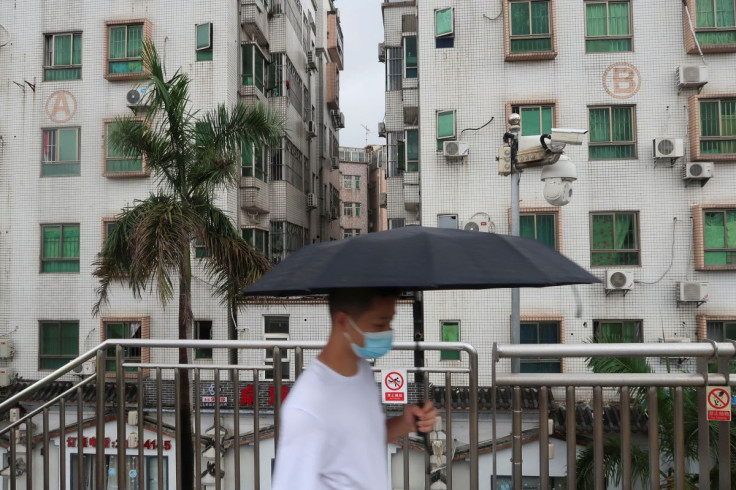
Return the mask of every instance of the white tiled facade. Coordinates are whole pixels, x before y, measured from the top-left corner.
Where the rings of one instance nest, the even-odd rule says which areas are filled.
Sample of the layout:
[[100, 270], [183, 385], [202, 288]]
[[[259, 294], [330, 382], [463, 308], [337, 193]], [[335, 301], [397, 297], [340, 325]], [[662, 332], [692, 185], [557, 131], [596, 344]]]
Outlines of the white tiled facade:
[[[683, 168], [697, 156], [693, 150], [700, 133], [696, 97], [736, 98], [736, 46], [704, 47], [704, 62], [686, 42], [689, 30], [683, 5], [663, 1], [629, 2], [633, 52], [585, 53], [586, 2], [571, 4], [553, 0], [549, 3], [553, 43], [552, 59], [507, 60], [504, 43], [509, 21], [509, 0], [497, 2], [451, 2], [444, 0], [418, 0], [382, 3], [386, 51], [402, 47], [402, 38], [415, 33], [402, 31], [402, 16], [418, 15], [418, 78], [403, 78], [403, 90], [389, 90], [389, 54], [387, 58], [386, 132], [400, 132], [416, 127], [405, 122], [405, 107], [418, 83], [420, 160], [418, 176], [389, 171], [388, 220], [401, 219], [425, 226], [437, 226], [439, 214], [456, 214], [459, 228], [471, 221], [487, 223], [481, 230], [509, 234], [510, 178], [498, 175], [496, 159], [512, 102], [554, 102], [556, 128], [589, 128], [589, 106], [634, 106], [635, 159], [589, 160], [589, 139], [581, 146], [568, 146], [566, 152], [578, 170], [571, 204], [558, 209], [560, 251], [605, 281], [606, 269], [620, 269], [633, 274], [634, 286], [626, 295], [619, 291], [606, 295], [603, 284], [521, 291], [521, 320], [558, 319], [562, 324], [559, 341], [573, 344], [592, 340], [594, 320], [641, 320], [645, 343], [677, 336], [696, 341], [704, 337], [708, 318], [735, 319], [736, 269], [704, 270], [697, 262], [703, 246], [701, 205], [723, 208], [736, 204], [736, 155], [700, 156], [699, 161], [715, 161], [715, 176], [704, 185], [683, 182]], [[440, 341], [440, 324], [444, 320], [460, 321], [460, 340], [472, 343], [480, 352], [481, 385], [490, 382], [492, 343], [509, 343], [510, 294], [509, 290], [472, 292], [434, 292], [425, 294], [425, 339]], [[591, 212], [630, 211], [638, 213], [639, 266], [591, 267]], [[456, 110], [455, 131], [459, 141], [469, 144], [469, 155], [460, 162], [448, 160], [436, 148], [437, 128], [436, 112]], [[531, 208], [554, 211], [543, 197], [539, 169], [528, 169], [522, 173], [520, 193], [522, 211]], [[438, 48], [435, 41], [435, 10], [454, 8], [454, 48]], [[689, 88], [678, 89], [678, 66], [701, 65], [706, 62], [709, 82], [700, 90]], [[651, 140], [662, 137], [682, 139], [686, 155], [674, 161], [654, 159]], [[708, 303], [678, 303], [678, 283], [684, 280], [709, 283]], [[419, 180], [420, 206], [405, 201], [412, 181]], [[583, 360], [568, 360], [563, 370], [584, 370]], [[429, 362], [448, 365], [453, 361], [440, 361], [428, 353]], [[664, 370], [664, 364], [653, 358], [654, 367]], [[688, 2], [693, 17], [695, 2]]]
[[[119, 20], [144, 23], [170, 77], [179, 69], [190, 77], [191, 109], [202, 114], [222, 103], [263, 101], [286, 117], [287, 138], [300, 153], [302, 180], [299, 187], [274, 173], [274, 149], [265, 163], [268, 179], [242, 178], [240, 188], [221, 189], [216, 201], [240, 228], [257, 228], [270, 234], [274, 224], [280, 222], [294, 234], [302, 233], [296, 246], [340, 237], [339, 220], [330, 218], [330, 188], [339, 189], [339, 172], [332, 169], [331, 158], [337, 157], [339, 121], [328, 106], [326, 66], [343, 57], [339, 20], [328, 38], [328, 18], [338, 15], [332, 0], [242, 0], [231, 2], [178, 2], [130, 0], [103, 5], [92, 0], [5, 2], [0, 10], [0, 24], [9, 35], [0, 40], [0, 62], [0, 196], [0, 336], [14, 341], [13, 359], [0, 359], [0, 367], [12, 367], [21, 378], [37, 379], [47, 373], [39, 370], [39, 321], [79, 321], [79, 354], [95, 347], [101, 340], [102, 320], [113, 317], [141, 319], [151, 338], [176, 338], [178, 308], [176, 298], [163, 309], [154, 290], [135, 300], [125, 285], [112, 287], [110, 302], [97, 318], [91, 315], [99, 282], [90, 274], [103, 240], [103, 220], [115, 217], [122, 208], [148, 196], [156, 187], [153, 176], [104, 177], [105, 121], [132, 114], [125, 99], [129, 90], [146, 86], [146, 80], [115, 80], [105, 78], [108, 24]], [[79, 273], [40, 273], [43, 224], [78, 224], [80, 232]], [[42, 129], [79, 127], [79, 176], [41, 176]], [[48, 34], [81, 33], [81, 80], [44, 81], [44, 39]], [[241, 45], [258, 44], [267, 58], [284, 54], [295, 68], [283, 78], [269, 97], [242, 81], [243, 67]], [[228, 339], [228, 313], [213, 295], [202, 268], [195, 259], [192, 300], [195, 319], [212, 321], [212, 338]], [[196, 24], [212, 23], [212, 61], [196, 61]], [[303, 114], [296, 111], [292, 97], [297, 77], [308, 91]], [[306, 193], [318, 193], [321, 206], [307, 210]], [[243, 309], [238, 322], [250, 322], [248, 309]], [[266, 253], [276, 257], [271, 243], [268, 239]], [[339, 53], [329, 45], [337, 37]], [[309, 120], [316, 129], [307, 135]], [[221, 357], [214, 362], [227, 362], [224, 352]]]

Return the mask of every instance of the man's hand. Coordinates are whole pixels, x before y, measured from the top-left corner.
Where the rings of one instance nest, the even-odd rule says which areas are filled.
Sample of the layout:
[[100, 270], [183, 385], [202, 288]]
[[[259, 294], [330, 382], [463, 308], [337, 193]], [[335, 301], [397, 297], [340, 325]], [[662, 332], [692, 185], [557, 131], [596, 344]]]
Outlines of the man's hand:
[[433, 429], [437, 416], [437, 411], [432, 402], [426, 401], [423, 406], [415, 405], [406, 405], [403, 415], [392, 418], [387, 421], [387, 440], [392, 441], [411, 432], [420, 432], [425, 433], [429, 432]]

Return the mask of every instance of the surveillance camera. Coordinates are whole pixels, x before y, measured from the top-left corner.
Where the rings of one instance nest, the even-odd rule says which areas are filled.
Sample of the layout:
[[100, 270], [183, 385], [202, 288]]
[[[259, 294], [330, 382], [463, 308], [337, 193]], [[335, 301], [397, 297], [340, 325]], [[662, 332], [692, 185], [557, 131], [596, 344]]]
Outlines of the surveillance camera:
[[566, 155], [560, 155], [556, 163], [543, 167], [541, 174], [541, 180], [544, 181], [555, 178], [570, 182], [577, 180], [577, 172], [575, 166]]
[[589, 131], [586, 129], [552, 128], [551, 135], [551, 145], [560, 145], [564, 146], [565, 144], [576, 145], [582, 145], [585, 135]]
[[544, 167], [541, 174], [541, 180], [545, 183], [543, 192], [545, 200], [552, 205], [557, 206], [563, 206], [569, 203], [572, 197], [572, 182], [578, 179], [575, 165], [569, 159], [566, 155], [561, 155], [559, 159], [555, 164]]

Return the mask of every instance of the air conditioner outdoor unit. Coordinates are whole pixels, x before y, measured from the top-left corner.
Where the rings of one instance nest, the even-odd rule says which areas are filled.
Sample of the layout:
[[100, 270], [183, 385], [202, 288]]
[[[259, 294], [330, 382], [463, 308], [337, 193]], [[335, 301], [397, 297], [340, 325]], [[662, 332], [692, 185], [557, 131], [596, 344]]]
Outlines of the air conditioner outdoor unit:
[[307, 194], [307, 208], [310, 209], [315, 209], [317, 206], [317, 197], [315, 193], [311, 192], [310, 192], [308, 193]]
[[382, 63], [386, 61], [386, 47], [385, 43], [379, 43], [378, 46], [378, 61]]
[[467, 156], [469, 153], [469, 147], [467, 143], [456, 141], [443, 141], [443, 153], [445, 157], [452, 158], [461, 158]]
[[128, 107], [132, 108], [137, 107], [141, 107], [144, 105], [143, 101], [147, 90], [145, 87], [140, 89], [132, 89], [128, 91], [126, 95], [126, 99]]
[[380, 193], [379, 196], [379, 206], [382, 208], [387, 208], [388, 201], [388, 197], [387, 193]]
[[466, 231], [480, 231], [480, 224], [474, 221], [469, 221], [467, 222], [466, 222], [463, 228]]
[[81, 376], [89, 376], [95, 374], [95, 360], [88, 360], [81, 365], [77, 366], [73, 369], [75, 373]]
[[331, 166], [333, 170], [335, 170], [339, 169], [339, 159], [337, 156], [333, 156], [332, 158], [331, 156]]
[[616, 290], [628, 291], [633, 288], [634, 281], [632, 272], [621, 270], [606, 270], [606, 278], [605, 289], [609, 291]]
[[306, 124], [306, 128], [307, 136], [311, 138], [316, 136], [316, 126], [314, 121], [312, 120], [308, 120]]
[[315, 59], [315, 55], [313, 50], [311, 50], [307, 52], [307, 69], [310, 70], [316, 70], [317, 67]]
[[0, 339], [0, 359], [5, 359], [12, 358], [14, 351], [13, 341], [10, 339]]
[[345, 117], [343, 112], [339, 112], [339, 113], [336, 118], [336, 126], [341, 129], [346, 127], [345, 126]]
[[714, 176], [714, 166], [713, 162], [691, 162], [686, 164], [684, 168], [683, 179], [686, 180], [695, 180], [706, 181]]
[[707, 66], [701, 65], [683, 65], [678, 68], [678, 86], [680, 89], [685, 88], [699, 88], [708, 83], [708, 70]]
[[672, 159], [679, 158], [684, 156], [684, 145], [682, 139], [674, 138], [657, 138], [653, 140], [653, 153], [655, 158], [667, 158]]
[[0, 387], [6, 387], [10, 385], [14, 378], [14, 369], [7, 367], [3, 367], [5, 368], [0, 368]]
[[379, 122], [378, 125], [378, 136], [381, 137], [386, 137], [386, 126], [384, 122]]
[[679, 302], [693, 302], [702, 303], [708, 301], [708, 283], [704, 282], [681, 282], [678, 284], [679, 294]]

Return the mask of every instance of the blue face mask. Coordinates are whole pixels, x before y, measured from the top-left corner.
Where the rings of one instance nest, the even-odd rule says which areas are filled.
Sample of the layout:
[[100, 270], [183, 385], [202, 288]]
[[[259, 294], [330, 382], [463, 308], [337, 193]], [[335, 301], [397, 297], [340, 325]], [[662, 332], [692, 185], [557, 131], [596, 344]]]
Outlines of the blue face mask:
[[[347, 317], [352, 328], [364, 337], [364, 346], [362, 347], [356, 344], [351, 341], [351, 346], [353, 350], [359, 357], [367, 359], [382, 357], [392, 349], [393, 330], [389, 330], [380, 332], [362, 332], [351, 318]], [[349, 341], [351, 337], [345, 334]]]

